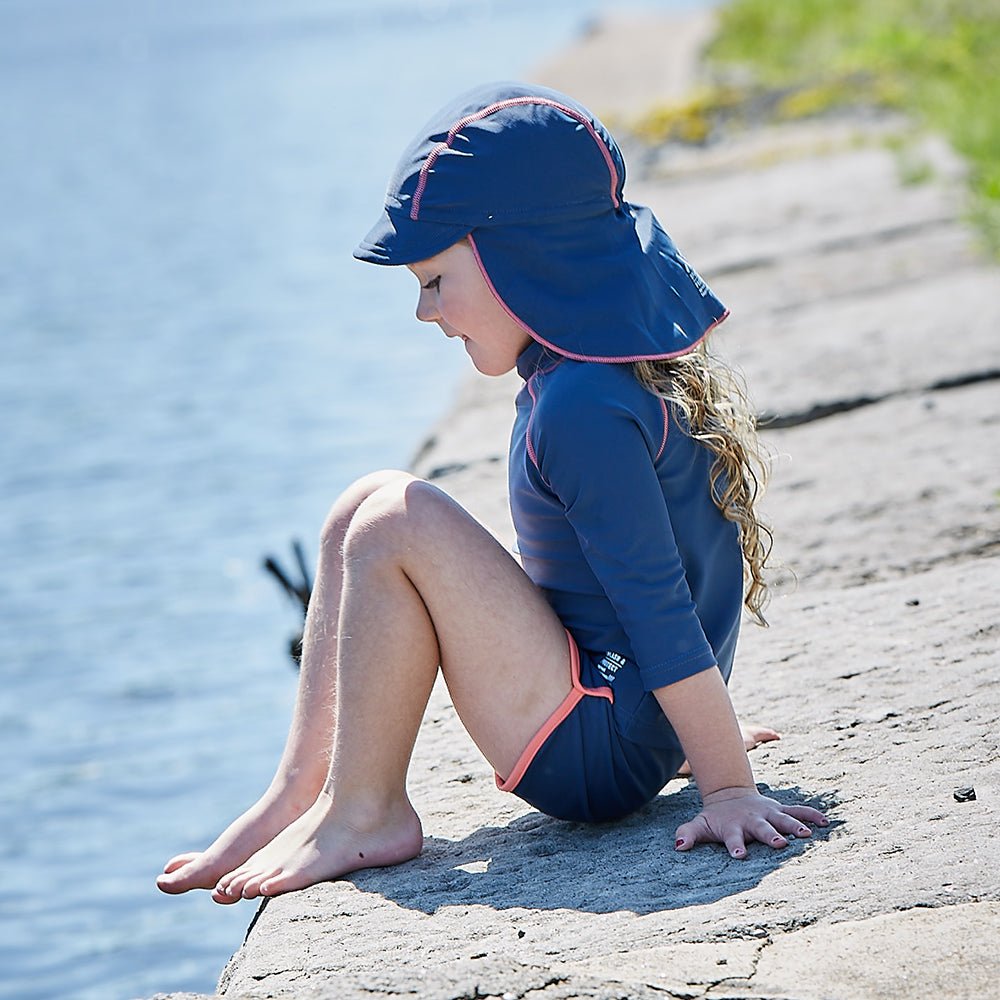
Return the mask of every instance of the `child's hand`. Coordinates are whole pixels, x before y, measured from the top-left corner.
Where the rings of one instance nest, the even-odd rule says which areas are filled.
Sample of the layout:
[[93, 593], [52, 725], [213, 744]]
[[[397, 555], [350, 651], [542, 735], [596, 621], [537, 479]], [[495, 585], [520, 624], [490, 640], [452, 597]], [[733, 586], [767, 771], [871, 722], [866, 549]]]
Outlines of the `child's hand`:
[[788, 843], [787, 835], [798, 837], [810, 837], [811, 831], [806, 823], [827, 826], [829, 821], [819, 810], [806, 806], [787, 806], [760, 794], [754, 789], [722, 789], [705, 797], [702, 810], [694, 819], [678, 827], [676, 833], [676, 850], [687, 851], [699, 843], [723, 843], [733, 858], [742, 859], [746, 857], [746, 843], [755, 840], [775, 848], [785, 847]]

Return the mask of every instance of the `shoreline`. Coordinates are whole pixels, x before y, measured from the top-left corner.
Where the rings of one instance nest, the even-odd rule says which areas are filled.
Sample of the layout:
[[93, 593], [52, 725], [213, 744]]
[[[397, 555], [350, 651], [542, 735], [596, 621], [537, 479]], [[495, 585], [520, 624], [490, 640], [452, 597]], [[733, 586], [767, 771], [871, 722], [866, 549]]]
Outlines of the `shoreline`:
[[[923, 184], [903, 184], [888, 141], [899, 120], [841, 113], [816, 120], [757, 127], [703, 149], [663, 147], [631, 170], [626, 195], [651, 207], [734, 312], [715, 337], [718, 348], [745, 369], [759, 409], [788, 418], [763, 432], [777, 459], [765, 509], [777, 530], [777, 558], [796, 574], [777, 588], [768, 631], [744, 626], [732, 682], [740, 716], [774, 724], [784, 735], [752, 756], [758, 784], [780, 799], [821, 801], [831, 808], [831, 827], [776, 853], [757, 844], [742, 863], [710, 848], [675, 855], [670, 835], [698, 800], [692, 784], [676, 779], [647, 807], [619, 824], [585, 828], [552, 820], [494, 789], [490, 773], [437, 685], [414, 753], [409, 792], [424, 821], [425, 852], [406, 866], [368, 871], [263, 903], [218, 986], [222, 996], [471, 998], [656, 997], [828, 1000], [956, 998], [989, 994], [1000, 971], [993, 938], [1000, 916], [1000, 850], [996, 847], [1000, 641], [993, 594], [1000, 581], [1000, 480], [988, 456], [1000, 453], [1000, 407], [994, 382], [1000, 369], [1000, 268], [976, 255], [961, 209], [961, 165], [940, 139], [925, 142], [939, 169]], [[447, 489], [509, 544], [504, 462], [516, 375], [493, 380], [472, 376], [416, 455], [413, 469]], [[701, 11], [687, 18], [609, 19], [537, 70], [537, 81], [568, 91], [578, 77], [600, 90], [603, 70], [636, 33], [693, 84], [712, 15]], [[638, 96], [665, 99], [635, 63], [606, 106], [579, 92], [610, 118], [641, 114]], [[955, 794], [974, 786], [974, 801]]]

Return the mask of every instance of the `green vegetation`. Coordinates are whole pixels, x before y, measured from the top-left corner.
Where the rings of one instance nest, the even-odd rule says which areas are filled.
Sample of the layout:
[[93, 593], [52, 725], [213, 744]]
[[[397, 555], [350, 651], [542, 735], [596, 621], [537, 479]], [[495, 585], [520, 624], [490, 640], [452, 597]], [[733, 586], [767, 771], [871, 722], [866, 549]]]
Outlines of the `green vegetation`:
[[638, 121], [631, 124], [632, 130], [645, 141], [655, 144], [671, 141], [694, 144], [704, 143], [721, 120], [738, 115], [746, 99], [745, 95], [736, 88], [720, 88], [705, 89], [681, 103], [663, 103], [652, 106]]
[[670, 142], [703, 145], [726, 129], [764, 121], [780, 122], [812, 117], [838, 107], [863, 105], [896, 109], [902, 105], [897, 88], [867, 74], [854, 74], [827, 78], [821, 81], [773, 85], [758, 82], [738, 85], [718, 83], [705, 87], [681, 103], [656, 103], [639, 118], [624, 124], [638, 137], [653, 145]]
[[[975, 214], [992, 251], [1000, 256], [1000, 2], [996, 0], [734, 0], [720, 9], [720, 33], [708, 54], [715, 64], [748, 66], [760, 86], [787, 93], [776, 108], [778, 118], [820, 113], [840, 103], [868, 103], [897, 106], [944, 135], [968, 161]], [[903, 172], [911, 183], [924, 178], [918, 164]]]

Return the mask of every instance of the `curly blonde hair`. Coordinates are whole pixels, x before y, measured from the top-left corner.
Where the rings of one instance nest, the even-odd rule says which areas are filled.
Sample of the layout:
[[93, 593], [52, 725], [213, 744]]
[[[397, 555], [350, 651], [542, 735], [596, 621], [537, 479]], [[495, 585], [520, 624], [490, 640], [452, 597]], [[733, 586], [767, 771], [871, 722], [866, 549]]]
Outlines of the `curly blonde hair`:
[[682, 418], [691, 437], [705, 445], [715, 456], [711, 471], [710, 489], [713, 500], [725, 518], [739, 525], [744, 571], [744, 606], [758, 625], [768, 625], [762, 611], [768, 600], [768, 588], [764, 576], [765, 564], [771, 552], [773, 540], [770, 529], [758, 516], [756, 506], [769, 476], [769, 458], [757, 434], [756, 419], [749, 405], [745, 383], [739, 374], [712, 354], [703, 340], [693, 351], [669, 360], [634, 362], [633, 368], [640, 384], [672, 405]]

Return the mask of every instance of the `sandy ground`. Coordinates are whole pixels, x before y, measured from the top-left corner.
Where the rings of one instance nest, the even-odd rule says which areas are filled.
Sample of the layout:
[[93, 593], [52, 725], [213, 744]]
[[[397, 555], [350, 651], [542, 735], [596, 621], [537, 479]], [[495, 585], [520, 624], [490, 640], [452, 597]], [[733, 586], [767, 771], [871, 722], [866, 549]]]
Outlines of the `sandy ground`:
[[[784, 570], [765, 630], [746, 625], [734, 674], [733, 697], [742, 716], [774, 724], [785, 736], [753, 756], [758, 783], [781, 800], [821, 803], [829, 809], [832, 827], [777, 853], [758, 845], [739, 863], [717, 847], [675, 854], [672, 831], [697, 805], [694, 787], [677, 779], [646, 809], [622, 823], [591, 828], [553, 821], [494, 789], [489, 769], [460, 727], [443, 689], [436, 690], [415, 754], [410, 793], [425, 822], [426, 846], [421, 858], [395, 869], [366, 872], [266, 903], [219, 983], [224, 996], [473, 998], [652, 997], [836, 1000], [985, 997], [999, 995], [1000, 851], [995, 833], [1000, 782], [1000, 624], [1000, 269], [976, 256], [962, 216], [960, 166], [940, 143], [929, 140], [922, 154], [935, 167], [930, 182], [905, 187], [884, 136], [905, 126], [892, 119], [843, 118], [745, 132], [701, 151], [667, 150], [647, 157], [625, 194], [651, 206], [734, 312], [717, 337], [719, 349], [744, 367], [759, 409], [776, 418], [765, 436], [777, 459], [767, 506]], [[705, 14], [681, 21], [608, 22], [538, 72], [540, 81], [572, 91], [621, 122], [658, 95], [677, 95], [695, 79], [697, 46], [710, 34]], [[475, 378], [414, 462], [509, 540], [503, 465], [515, 381]], [[603, 68], [631, 36], [660, 53], [662, 66], [643, 76], [636, 61], [616, 76]], [[954, 792], [969, 785], [977, 798], [959, 802]]]

